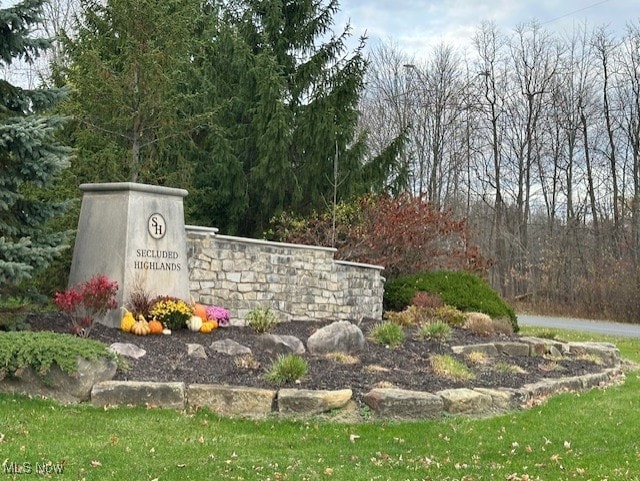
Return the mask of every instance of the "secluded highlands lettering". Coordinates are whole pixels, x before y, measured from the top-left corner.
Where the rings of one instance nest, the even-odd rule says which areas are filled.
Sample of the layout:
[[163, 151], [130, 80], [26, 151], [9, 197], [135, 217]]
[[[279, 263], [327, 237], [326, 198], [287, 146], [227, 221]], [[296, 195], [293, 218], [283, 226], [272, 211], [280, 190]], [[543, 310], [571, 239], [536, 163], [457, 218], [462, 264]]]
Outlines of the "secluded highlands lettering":
[[179, 253], [176, 251], [151, 249], [136, 249], [136, 258], [134, 261], [134, 269], [171, 271], [180, 271], [182, 267], [180, 263], [175, 261], [179, 259]]

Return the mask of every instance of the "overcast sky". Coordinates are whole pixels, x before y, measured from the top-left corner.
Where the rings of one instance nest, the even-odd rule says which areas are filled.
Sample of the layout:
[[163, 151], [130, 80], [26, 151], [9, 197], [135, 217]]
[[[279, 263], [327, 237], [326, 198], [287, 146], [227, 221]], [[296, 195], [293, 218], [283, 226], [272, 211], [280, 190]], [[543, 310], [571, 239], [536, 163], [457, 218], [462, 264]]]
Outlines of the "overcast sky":
[[369, 39], [368, 45], [391, 41], [404, 51], [419, 58], [432, 47], [442, 42], [463, 47], [468, 47], [475, 28], [484, 20], [493, 21], [507, 34], [519, 25], [534, 19], [551, 31], [572, 30], [574, 24], [587, 22], [590, 27], [608, 24], [614, 32], [622, 34], [628, 20], [640, 23], [640, 0], [407, 0], [340, 0], [341, 13], [336, 17], [336, 26], [343, 26], [349, 19], [353, 29], [354, 38], [366, 33]]

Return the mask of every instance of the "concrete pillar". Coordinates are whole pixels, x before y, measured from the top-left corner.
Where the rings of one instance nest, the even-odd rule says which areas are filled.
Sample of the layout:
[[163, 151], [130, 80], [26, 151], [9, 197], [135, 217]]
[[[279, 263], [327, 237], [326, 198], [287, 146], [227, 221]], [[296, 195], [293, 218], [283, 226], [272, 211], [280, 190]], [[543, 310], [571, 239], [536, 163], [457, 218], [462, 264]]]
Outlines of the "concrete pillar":
[[[190, 302], [189, 279], [184, 220], [183, 198], [187, 195], [187, 190], [132, 183], [81, 184], [83, 196], [69, 281], [70, 286], [83, 282], [97, 274], [102, 274], [118, 282], [119, 288], [117, 298], [119, 306], [126, 305], [130, 294], [137, 289], [143, 289], [153, 297], [166, 294]], [[121, 315], [119, 310], [110, 313], [98, 322], [117, 328]]]

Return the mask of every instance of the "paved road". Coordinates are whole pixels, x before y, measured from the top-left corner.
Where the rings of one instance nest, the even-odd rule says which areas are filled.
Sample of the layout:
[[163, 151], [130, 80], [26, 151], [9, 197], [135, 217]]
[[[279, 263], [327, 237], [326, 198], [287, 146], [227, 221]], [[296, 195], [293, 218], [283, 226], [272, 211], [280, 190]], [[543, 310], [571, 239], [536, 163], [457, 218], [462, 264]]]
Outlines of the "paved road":
[[636, 337], [640, 338], [640, 325], [636, 324], [628, 324], [605, 321], [598, 321], [581, 319], [552, 317], [532, 315], [518, 315], [518, 321], [520, 325], [527, 325], [543, 327], [567, 329], [590, 332], [606, 335], [621, 337]]

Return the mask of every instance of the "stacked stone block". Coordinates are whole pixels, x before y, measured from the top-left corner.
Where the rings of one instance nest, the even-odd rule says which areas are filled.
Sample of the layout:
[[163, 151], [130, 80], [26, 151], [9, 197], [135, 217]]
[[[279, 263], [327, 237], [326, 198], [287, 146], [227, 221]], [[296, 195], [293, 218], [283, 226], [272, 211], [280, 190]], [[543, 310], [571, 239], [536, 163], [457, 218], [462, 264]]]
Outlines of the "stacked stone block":
[[216, 229], [188, 226], [186, 230], [190, 277], [190, 290], [193, 298], [203, 304], [220, 305], [230, 310], [234, 323], [241, 323], [252, 309], [270, 307], [280, 320], [358, 320], [364, 317], [381, 318], [384, 280], [381, 274], [383, 267], [334, 260], [335, 249], [312, 246], [304, 246], [237, 237], [218, 235]]

